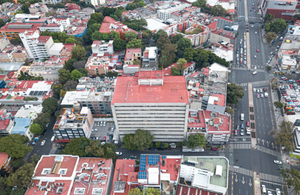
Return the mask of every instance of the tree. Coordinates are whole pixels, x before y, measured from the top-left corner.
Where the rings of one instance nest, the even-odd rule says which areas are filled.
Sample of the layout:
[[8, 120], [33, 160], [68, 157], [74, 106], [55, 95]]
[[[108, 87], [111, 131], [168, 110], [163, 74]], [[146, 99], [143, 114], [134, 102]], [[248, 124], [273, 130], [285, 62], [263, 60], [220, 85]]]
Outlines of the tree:
[[149, 131], [145, 131], [145, 130], [138, 129], [135, 133], [132, 142], [133, 140], [133, 143], [136, 147], [138, 150], [143, 150], [147, 148], [152, 144], [154, 137]]
[[283, 108], [284, 107], [283, 103], [279, 102], [280, 101], [275, 101], [274, 104], [275, 107], [278, 108]]
[[81, 157], [85, 157], [86, 155], [85, 148], [90, 144], [90, 140], [85, 137], [79, 137], [81, 138], [76, 138], [71, 140], [66, 146], [63, 151], [63, 154], [77, 155]]
[[14, 159], [19, 158], [23, 158], [31, 149], [31, 147], [25, 145], [26, 140], [27, 142], [27, 137], [23, 136], [19, 134], [11, 134], [7, 136], [0, 138], [0, 152], [4, 152], [8, 153], [10, 157]]
[[275, 143], [278, 144], [282, 145], [284, 146], [286, 151], [290, 152], [294, 150], [295, 149], [294, 142], [294, 137], [293, 133], [294, 127], [292, 123], [291, 122], [287, 122], [283, 121], [279, 126], [281, 130], [280, 132], [275, 139]]
[[195, 53], [196, 53], [195, 49], [191, 48], [186, 48], [188, 49], [185, 49], [184, 53], [183, 58], [187, 60], [188, 62], [193, 61]]
[[22, 43], [22, 42], [19, 36], [17, 37], [16, 37], [10, 40], [10, 43], [16, 46], [17, 45], [23, 44]]
[[88, 71], [87, 70], [83, 68], [78, 68], [80, 69], [76, 69], [81, 73], [82, 76], [88, 76]]
[[167, 57], [163, 55], [163, 57], [162, 55], [159, 59], [159, 63], [162, 68], [166, 68], [168, 65], [168, 61]]
[[134, 3], [129, 3], [126, 7], [127, 10], [133, 10], [137, 8], [136, 4]]
[[71, 43], [69, 44], [73, 43], [77, 43], [77, 39], [76, 41], [75, 37], [70, 37], [66, 39], [65, 43]]
[[115, 38], [117, 39], [114, 39], [113, 45], [114, 51], [121, 51], [125, 49], [126, 47], [126, 43], [123, 39], [119, 38]]
[[176, 34], [176, 35], [172, 37], [171, 42], [172, 44], [176, 44], [180, 39], [184, 38], [182, 34]]
[[232, 107], [227, 106], [225, 109], [225, 113], [226, 112], [230, 114], [233, 114], [234, 113], [234, 109], [230, 108]]
[[140, 65], [141, 63], [141, 61], [137, 59], [133, 61], [133, 64], [136, 65]]
[[158, 31], [158, 32], [153, 35], [153, 37], [155, 41], [156, 42], [157, 42], [161, 35], [164, 34], [168, 34], [166, 32], [161, 29]]
[[194, 135], [189, 135], [187, 145], [190, 148], [195, 148], [197, 146], [202, 147], [206, 145], [206, 139], [205, 135], [198, 133]]
[[73, 64], [73, 68], [76, 69], [84, 68], [86, 63], [85, 61], [78, 61]]
[[76, 81], [83, 76], [82, 75], [78, 70], [77, 70], [75, 69], [71, 72], [70, 77], [71, 79]]
[[173, 76], [177, 76], [181, 75], [179, 69], [178, 71], [177, 67], [172, 67], [171, 70]]
[[74, 90], [75, 90], [78, 83], [78, 82], [74, 80], [70, 80], [68, 81], [64, 84], [63, 89], [67, 91]]
[[202, 27], [203, 26], [199, 25], [191, 32], [189, 32], [185, 31], [185, 34], [198, 34], [202, 32]]
[[300, 188], [300, 172], [296, 169], [292, 168], [291, 170], [287, 169], [284, 169], [280, 170], [280, 173], [284, 179], [284, 180], [288, 186], [293, 186], [295, 192], [299, 192]]
[[[102, 14], [103, 13], [92, 13], [90, 19], [94, 21], [96, 22], [94, 23], [102, 23], [104, 18]], [[92, 25], [91, 23], [90, 25]]]
[[161, 146], [161, 142], [156, 142], [155, 145], [156, 148], [159, 148]]
[[29, 7], [27, 3], [25, 3], [23, 4], [21, 10], [22, 8], [23, 13], [30, 14], [29, 9]]
[[227, 10], [225, 9], [220, 5], [216, 5], [212, 7], [211, 10], [211, 14], [215, 16], [223, 16], [223, 17], [227, 15], [228, 15]]
[[64, 84], [70, 79], [70, 75], [71, 75], [70, 71], [63, 68], [58, 70], [59, 76], [59, 80], [60, 84]]
[[42, 106], [43, 106], [43, 110], [41, 110], [45, 113], [50, 113], [48, 114], [52, 115], [58, 107], [58, 103], [57, 102], [58, 100], [52, 97], [48, 97], [50, 98], [47, 98], [43, 101]]
[[2, 19], [0, 19], [0, 28], [6, 24], [6, 22]]
[[181, 75], [183, 74], [183, 70], [187, 67], [185, 66], [187, 62], [184, 58], [180, 58], [179, 60], [178, 58], [177, 64], [177, 68]]
[[128, 42], [129, 41], [130, 41], [137, 38], [137, 34], [135, 32], [131, 31], [130, 32], [126, 32], [124, 35], [124, 36]]
[[237, 104], [238, 102], [244, 95], [243, 91], [243, 87], [239, 85], [234, 84], [236, 83], [232, 83], [227, 85], [227, 103], [230, 104]]
[[161, 195], [160, 190], [158, 189], [151, 188], [147, 188], [145, 191], [145, 195]]
[[75, 59], [67, 59], [69, 60], [65, 61], [64, 66], [63, 68], [70, 71], [70, 72], [74, 69], [73, 66], [74, 63], [78, 61]]
[[35, 168], [35, 164], [33, 163], [27, 163], [25, 164], [13, 173], [7, 178], [7, 185], [12, 187], [17, 186], [25, 188], [27, 188], [30, 182], [31, 182], [31, 178], [33, 174], [33, 172]]
[[98, 40], [102, 40], [103, 38], [103, 34], [101, 32], [97, 31], [96, 31], [92, 33], [91, 38], [92, 41]]
[[91, 140], [90, 141], [89, 146], [88, 144], [85, 148], [85, 152], [88, 156], [103, 157], [105, 152], [104, 150], [105, 149], [99, 146], [99, 142]]
[[83, 46], [77, 45], [74, 47], [73, 46], [72, 53], [72, 58], [78, 59], [76, 60], [78, 61], [83, 57], [85, 57], [87, 53], [86, 52], [85, 48]]
[[186, 38], [184, 38], [180, 39], [177, 43], [178, 47], [178, 50], [182, 50], [183, 51], [188, 48], [191, 48], [192, 47], [192, 43], [191, 43], [190, 39]]
[[11, 167], [12, 165], [15, 170], [16, 170], [22, 166], [23, 164], [24, 166], [24, 161], [20, 159], [16, 159], [11, 161]]
[[115, 38], [120, 38], [120, 34], [114, 31], [111, 31], [109, 35], [109, 39], [112, 40], [117, 39]]
[[269, 43], [276, 38], [277, 34], [276, 36], [276, 33], [272, 32], [268, 32], [265, 36], [266, 39], [268, 43]]
[[89, 29], [90, 31], [90, 35], [91, 33], [91, 32], [95, 32], [99, 31], [99, 30], [101, 26], [101, 24], [97, 23], [95, 23], [90, 26], [89, 27], [88, 31]]
[[134, 134], [127, 134], [123, 137], [122, 141], [124, 144], [123, 143], [124, 148], [131, 150], [135, 150], [135, 147], [133, 143], [132, 144]]
[[137, 188], [133, 188], [131, 189], [129, 194], [132, 195], [143, 195], [143, 192], [139, 189], [141, 188], [135, 187]]
[[139, 39], [132, 39], [131, 41], [127, 43], [126, 48], [138, 48], [142, 47], [142, 41]]
[[30, 128], [30, 132], [31, 132], [36, 135], [39, 135], [43, 133], [43, 130], [39, 124], [34, 123], [32, 124], [31, 124]]
[[169, 144], [167, 143], [162, 143], [162, 148], [166, 149], [167, 148], [169, 147]]
[[46, 124], [50, 122], [50, 114], [48, 113], [40, 113], [38, 116], [33, 122], [34, 123], [38, 124], [44, 129], [46, 128]]
[[271, 14], [267, 14], [264, 19], [265, 24], [266, 23], [269, 23], [270, 22], [274, 19], [275, 15]]
[[166, 33], [162, 33], [164, 34], [161, 34], [156, 43], [157, 46], [161, 51], [164, 50], [166, 45], [171, 44], [171, 42], [167, 34]]
[[207, 5], [206, 0], [197, 0], [197, 2], [194, 2], [193, 5], [194, 6], [203, 8], [206, 7], [206, 3]]
[[272, 21], [270, 28], [270, 31], [277, 33], [276, 34], [280, 32], [281, 31], [285, 30], [287, 26], [288, 25], [284, 19], [280, 18], [277, 18], [279, 19], [274, 19], [276, 20]]
[[166, 66], [168, 66], [172, 64], [173, 63], [174, 63], [176, 56], [177, 49], [177, 45], [175, 44], [167, 44], [164, 46], [164, 50], [161, 53], [163, 57], [164, 55], [167, 59], [167, 63]]

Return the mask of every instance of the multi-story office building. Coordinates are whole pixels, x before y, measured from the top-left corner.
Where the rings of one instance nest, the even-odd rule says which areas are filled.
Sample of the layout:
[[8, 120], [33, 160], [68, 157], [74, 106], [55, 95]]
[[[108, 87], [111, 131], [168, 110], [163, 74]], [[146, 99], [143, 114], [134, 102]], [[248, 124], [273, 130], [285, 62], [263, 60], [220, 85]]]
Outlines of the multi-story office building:
[[89, 138], [91, 134], [91, 130], [94, 119], [91, 112], [89, 108], [85, 107], [81, 108], [81, 110], [77, 109], [77, 107], [73, 107], [75, 108], [64, 108], [62, 109], [60, 114], [59, 119], [55, 124], [53, 128], [54, 133], [58, 140], [57, 141], [63, 142], [67, 142], [71, 139], [83, 137], [85, 137]]
[[149, 131], [154, 135], [155, 141], [168, 142], [178, 142], [183, 141], [186, 137], [189, 102], [187, 92], [186, 81], [184, 76], [170, 76], [164, 77], [163, 71], [140, 71], [138, 76], [126, 77], [118, 77], [112, 103], [111, 103], [116, 129], [121, 139], [123, 138], [125, 134], [135, 133], [136, 129], [141, 129]]
[[295, 10], [299, 5], [299, 1], [295, 0], [262, 0], [260, 4], [260, 6], [261, 10], [258, 11], [262, 12], [262, 17], [264, 17], [268, 14], [272, 14], [276, 17], [274, 18], [281, 18], [287, 20], [291, 20], [294, 15], [298, 14]]

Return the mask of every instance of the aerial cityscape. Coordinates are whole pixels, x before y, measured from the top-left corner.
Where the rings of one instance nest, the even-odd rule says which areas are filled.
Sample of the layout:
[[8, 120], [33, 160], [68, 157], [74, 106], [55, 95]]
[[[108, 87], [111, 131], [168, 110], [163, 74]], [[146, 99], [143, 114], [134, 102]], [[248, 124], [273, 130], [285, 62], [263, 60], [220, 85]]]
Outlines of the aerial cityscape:
[[0, 0], [0, 195], [300, 195], [300, 1], [295, 0], [74, 0]]

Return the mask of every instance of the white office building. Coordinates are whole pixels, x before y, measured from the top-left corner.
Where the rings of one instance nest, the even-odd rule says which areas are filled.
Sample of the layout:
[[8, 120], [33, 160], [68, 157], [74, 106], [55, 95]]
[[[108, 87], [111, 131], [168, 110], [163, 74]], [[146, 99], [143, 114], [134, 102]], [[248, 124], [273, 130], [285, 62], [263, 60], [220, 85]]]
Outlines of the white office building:
[[115, 91], [111, 105], [117, 133], [119, 133], [119, 138], [122, 139], [127, 134], [135, 133], [136, 129], [141, 129], [149, 131], [154, 137], [154, 141], [159, 142], [180, 142], [186, 139], [189, 103], [187, 92], [186, 81], [184, 76], [172, 76], [164, 77], [163, 71], [157, 70], [155, 71], [141, 71], [138, 76], [126, 77], [118, 77], [117, 80]]

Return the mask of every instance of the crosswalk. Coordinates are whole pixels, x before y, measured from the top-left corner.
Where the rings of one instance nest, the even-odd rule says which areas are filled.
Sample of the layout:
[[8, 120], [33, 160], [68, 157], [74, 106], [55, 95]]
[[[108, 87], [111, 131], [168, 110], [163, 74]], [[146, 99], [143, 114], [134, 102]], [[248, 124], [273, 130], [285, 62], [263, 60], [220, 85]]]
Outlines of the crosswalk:
[[261, 151], [265, 153], [267, 153], [274, 156], [280, 156], [280, 153], [278, 152], [265, 147], [263, 147], [259, 145], [257, 145], [257, 150]]
[[[269, 181], [274, 182], [280, 184], [285, 184], [282, 177], [277, 176], [269, 174], [263, 173], [258, 173], [260, 176], [260, 180]], [[233, 172], [248, 176], [253, 177], [253, 171], [248, 169], [243, 168], [238, 166], [230, 166], [229, 169], [232, 173]]]
[[[234, 143], [230, 143], [229, 148], [230, 149], [251, 149], [251, 141], [235, 141]], [[257, 150], [258, 150], [265, 153], [275, 156], [280, 156], [280, 153], [271, 149], [258, 145], [256, 146]]]
[[230, 144], [230, 148], [233, 149], [251, 149], [251, 144], [236, 143], [234, 144]]

